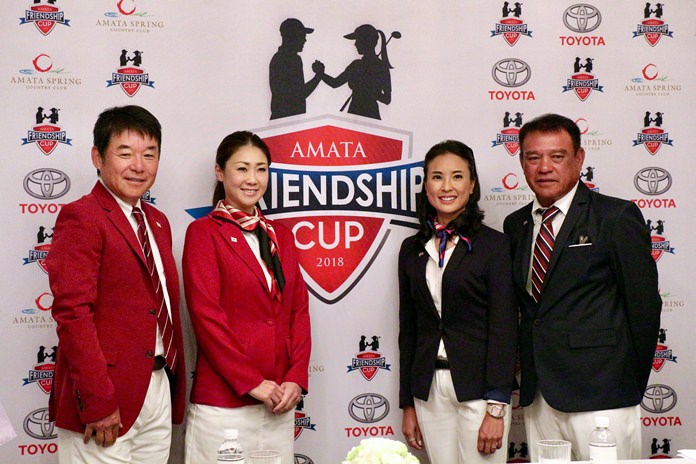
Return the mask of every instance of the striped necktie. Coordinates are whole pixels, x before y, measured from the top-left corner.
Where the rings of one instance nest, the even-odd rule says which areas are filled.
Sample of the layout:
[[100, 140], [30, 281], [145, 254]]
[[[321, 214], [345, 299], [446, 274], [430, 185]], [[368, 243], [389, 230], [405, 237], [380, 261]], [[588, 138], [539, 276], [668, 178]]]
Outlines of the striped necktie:
[[173, 371], [175, 367], [177, 355], [177, 350], [173, 343], [173, 328], [165, 300], [163, 290], [154, 260], [145, 222], [143, 213], [139, 207], [133, 207], [133, 215], [137, 223], [137, 236], [142, 248], [155, 292], [156, 296], [157, 308], [156, 312], [158, 327], [161, 335], [165, 353], [165, 358], [168, 366]]
[[545, 277], [553, 249], [555, 237], [552, 225], [552, 221], [560, 211], [557, 207], [553, 206], [547, 209], [539, 209], [536, 213], [542, 213], [542, 221], [540, 229], [535, 241], [533, 262], [532, 267], [532, 296], [536, 302], [539, 302], [540, 297], [544, 284]]

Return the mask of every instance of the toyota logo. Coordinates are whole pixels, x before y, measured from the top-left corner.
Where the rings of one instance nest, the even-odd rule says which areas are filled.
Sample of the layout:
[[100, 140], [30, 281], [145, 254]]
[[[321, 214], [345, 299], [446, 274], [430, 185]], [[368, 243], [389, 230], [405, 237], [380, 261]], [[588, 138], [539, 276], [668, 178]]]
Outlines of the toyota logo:
[[24, 190], [30, 195], [35, 198], [44, 200], [55, 199], [59, 198], [66, 194], [69, 190], [71, 185], [69, 177], [64, 173], [56, 169], [47, 168], [43, 168], [32, 171], [26, 175], [23, 182]]
[[634, 178], [634, 185], [637, 190], [644, 194], [653, 196], [662, 194], [669, 190], [672, 184], [672, 178], [668, 171], [662, 168], [656, 167], [646, 167], [637, 172]]
[[372, 423], [377, 422], [383, 419], [388, 415], [390, 408], [388, 400], [385, 397], [375, 393], [366, 393], [354, 397], [350, 402], [348, 408], [349, 415], [355, 420], [362, 423]]
[[518, 87], [523, 85], [528, 82], [531, 76], [531, 69], [527, 63], [521, 60], [513, 58], [509, 58], [498, 61], [492, 69], [492, 77], [497, 83], [505, 87]]
[[665, 413], [674, 408], [677, 403], [677, 394], [671, 387], [661, 384], [654, 384], [647, 387], [641, 403], [642, 408], [651, 413], [658, 414]]
[[601, 14], [599, 10], [592, 5], [586, 4], [576, 4], [567, 8], [563, 15], [563, 21], [566, 27], [571, 30], [578, 33], [588, 33], [598, 28], [601, 23]]
[[294, 464], [314, 464], [313, 460], [308, 457], [308, 456], [301, 454], [295, 454], [294, 457]]
[[44, 440], [54, 439], [57, 438], [57, 433], [55, 433], [55, 427], [54, 422], [49, 421], [49, 415], [48, 408], [40, 408], [29, 413], [25, 418], [23, 424], [23, 428], [26, 434], [34, 438]]

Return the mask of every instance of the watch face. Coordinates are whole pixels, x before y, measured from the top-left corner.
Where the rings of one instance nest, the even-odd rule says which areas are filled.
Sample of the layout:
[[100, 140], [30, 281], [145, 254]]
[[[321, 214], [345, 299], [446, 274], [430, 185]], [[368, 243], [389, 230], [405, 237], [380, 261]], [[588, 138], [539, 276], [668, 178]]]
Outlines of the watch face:
[[505, 413], [505, 407], [504, 405], [496, 404], [492, 404], [487, 406], [487, 413], [491, 415], [492, 417], [496, 418], [500, 418], [504, 417]]

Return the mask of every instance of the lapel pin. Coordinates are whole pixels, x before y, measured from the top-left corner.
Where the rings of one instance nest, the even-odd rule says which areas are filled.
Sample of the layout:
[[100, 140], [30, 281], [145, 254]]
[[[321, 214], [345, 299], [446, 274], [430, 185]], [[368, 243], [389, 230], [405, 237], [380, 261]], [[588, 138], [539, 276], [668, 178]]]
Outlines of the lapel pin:
[[159, 222], [155, 221], [155, 222], [157, 226], [157, 227], [161, 228], [161, 224]]
[[231, 241], [231, 242], [236, 243], [237, 243], [237, 238], [234, 237], [230, 237]]
[[424, 254], [424, 252], [419, 252], [418, 255], [420, 257], [422, 257]]
[[588, 242], [589, 237], [586, 235], [580, 235], [579, 238], [578, 243], [580, 244], [584, 244]]
[[523, 224], [521, 225], [526, 226], [528, 224], [528, 220], [524, 220]]

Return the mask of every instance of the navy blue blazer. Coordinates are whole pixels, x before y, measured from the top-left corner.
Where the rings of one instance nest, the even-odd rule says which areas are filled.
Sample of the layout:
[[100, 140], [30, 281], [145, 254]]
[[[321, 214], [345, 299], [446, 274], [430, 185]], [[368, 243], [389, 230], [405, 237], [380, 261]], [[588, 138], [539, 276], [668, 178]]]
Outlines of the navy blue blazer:
[[540, 391], [550, 406], [564, 412], [590, 411], [633, 406], [640, 402], [648, 382], [660, 326], [661, 302], [656, 264], [651, 256], [651, 236], [639, 208], [634, 203], [593, 192], [580, 182], [567, 215], [558, 233], [539, 303], [535, 303], [526, 290], [534, 227], [530, 204], [509, 215], [504, 222], [504, 229], [511, 239], [515, 287], [521, 306], [520, 349], [521, 373], [521, 405], [526, 406], [532, 403], [536, 392]]
[[430, 258], [423, 245], [415, 236], [406, 239], [401, 246], [399, 257], [400, 320], [399, 344], [400, 350], [400, 407], [413, 405], [413, 397], [427, 401], [433, 377], [440, 338], [444, 342], [457, 399], [463, 401], [488, 398], [509, 402], [513, 385], [518, 322], [518, 308], [512, 282], [509, 240], [503, 234], [483, 225], [478, 234], [472, 238], [472, 252], [468, 251], [466, 244], [462, 239], [458, 242], [445, 269], [442, 286], [442, 318], [438, 314], [425, 279], [426, 264]]

